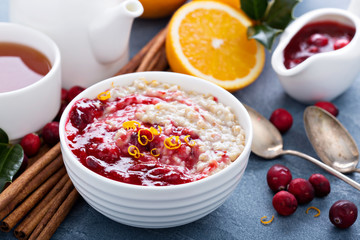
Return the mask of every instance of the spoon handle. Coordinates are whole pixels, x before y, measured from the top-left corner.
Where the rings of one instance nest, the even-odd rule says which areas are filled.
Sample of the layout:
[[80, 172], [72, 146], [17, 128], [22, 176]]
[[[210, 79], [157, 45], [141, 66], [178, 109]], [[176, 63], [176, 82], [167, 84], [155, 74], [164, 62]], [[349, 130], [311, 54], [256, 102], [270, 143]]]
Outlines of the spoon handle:
[[330, 173], [347, 183], [353, 187], [358, 190], [360, 190], [360, 184], [343, 174], [333, 168], [314, 158], [310, 156], [300, 152], [293, 150], [285, 150], [284, 149], [283, 154], [289, 154], [297, 156], [305, 159], [324, 169], [325, 170]]

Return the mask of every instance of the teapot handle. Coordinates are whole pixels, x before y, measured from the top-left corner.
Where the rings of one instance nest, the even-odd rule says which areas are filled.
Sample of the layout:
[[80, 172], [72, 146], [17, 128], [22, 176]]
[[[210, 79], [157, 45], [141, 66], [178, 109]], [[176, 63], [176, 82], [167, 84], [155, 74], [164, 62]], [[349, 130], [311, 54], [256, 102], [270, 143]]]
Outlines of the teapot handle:
[[127, 53], [128, 44], [130, 36], [131, 28], [134, 19], [143, 13], [143, 8], [141, 4], [138, 0], [126, 0], [118, 5], [108, 9], [103, 13], [96, 17], [89, 26], [88, 30], [89, 40], [94, 54], [98, 62], [105, 64], [109, 64], [118, 60]]

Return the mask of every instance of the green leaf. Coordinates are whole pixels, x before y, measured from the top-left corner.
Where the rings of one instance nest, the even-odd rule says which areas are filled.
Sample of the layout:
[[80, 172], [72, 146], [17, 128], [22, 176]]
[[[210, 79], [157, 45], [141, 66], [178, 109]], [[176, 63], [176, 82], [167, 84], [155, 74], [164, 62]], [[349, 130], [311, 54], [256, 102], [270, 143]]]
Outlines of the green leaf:
[[24, 153], [22, 148], [21, 145], [17, 144], [13, 145], [10, 144], [0, 143], [0, 190], [2, 190], [7, 182], [11, 182], [12, 181], [14, 176], [20, 168], [21, 165], [24, 157]]
[[254, 20], [259, 20], [263, 18], [267, 8], [268, 4], [268, 0], [240, 0], [241, 6], [241, 8], [248, 16], [249, 17]]
[[280, 29], [284, 30], [290, 22], [294, 19], [293, 14], [293, 8], [302, 0], [275, 0], [267, 14], [264, 20], [264, 23], [273, 28]]
[[247, 34], [249, 38], [257, 40], [257, 41], [263, 45], [270, 51], [274, 42], [275, 38], [282, 32], [282, 30], [276, 29], [269, 26], [265, 24], [260, 24], [262, 25], [256, 25], [252, 27], [249, 27], [248, 30]]
[[9, 143], [9, 140], [8, 136], [4, 130], [0, 128], [0, 143]]

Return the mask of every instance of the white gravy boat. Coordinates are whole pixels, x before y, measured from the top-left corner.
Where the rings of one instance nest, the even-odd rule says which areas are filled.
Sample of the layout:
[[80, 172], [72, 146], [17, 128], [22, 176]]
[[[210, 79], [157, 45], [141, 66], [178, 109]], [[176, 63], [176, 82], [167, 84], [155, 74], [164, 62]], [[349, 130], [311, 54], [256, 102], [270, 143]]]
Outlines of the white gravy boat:
[[69, 88], [75, 85], [87, 87], [99, 81], [114, 75], [129, 59], [129, 53], [128, 46], [131, 27], [134, 18], [140, 16], [143, 12], [143, 8], [140, 2], [136, 0], [11, 0], [9, 14], [11, 22], [18, 23], [32, 27], [45, 33], [51, 37], [58, 45], [61, 53], [62, 61], [62, 87]]
[[[353, 13], [360, 12], [360, 0], [353, 0], [350, 5], [348, 10], [344, 10], [332, 8], [325, 8], [311, 11], [298, 18], [286, 28], [281, 37], [279, 43], [272, 56], [271, 63], [274, 70], [277, 74], [280, 81], [286, 93], [298, 101], [309, 104], [319, 101], [331, 101], [349, 88], [358, 75], [360, 70], [360, 18]], [[299, 30], [306, 25], [313, 22], [324, 21], [330, 21], [328, 20], [344, 24], [355, 28], [355, 35], [348, 45], [335, 51], [321, 53], [313, 55], [295, 67], [288, 69], [284, 66], [284, 50], [290, 41]]]

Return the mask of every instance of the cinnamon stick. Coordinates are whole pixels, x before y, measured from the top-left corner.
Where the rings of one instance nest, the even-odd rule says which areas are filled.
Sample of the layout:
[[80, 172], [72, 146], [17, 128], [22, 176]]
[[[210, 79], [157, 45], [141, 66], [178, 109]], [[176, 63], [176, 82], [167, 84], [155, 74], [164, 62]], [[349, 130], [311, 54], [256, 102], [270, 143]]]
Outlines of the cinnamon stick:
[[49, 240], [61, 223], [65, 218], [75, 203], [79, 196], [78, 192], [74, 188], [71, 192], [55, 213], [48, 223], [46, 225], [43, 230], [36, 239]]
[[[11, 200], [0, 212], [0, 219], [2, 219], [8, 215], [14, 208], [39, 186], [48, 178], [56, 172], [59, 168], [63, 166], [63, 162], [62, 157], [63, 156], [59, 155], [47, 166], [43, 169], [32, 179], [28, 182], [28, 184], [23, 183], [21, 186], [19, 193], [13, 198]], [[9, 187], [12, 185], [11, 183]], [[19, 179], [21, 176], [20, 174]]]
[[27, 239], [44, 216], [50, 207], [52, 203], [51, 204], [52, 201], [59, 192], [63, 189], [65, 184], [69, 181], [69, 177], [66, 173], [62, 178], [55, 186], [45, 197], [26, 217], [15, 229], [14, 232], [15, 237], [22, 240]]
[[28, 159], [28, 164], [27, 168], [28, 168], [34, 164], [32, 163], [34, 163], [50, 150], [50, 148], [47, 144], [43, 144], [40, 148], [38, 153], [35, 156]]
[[49, 204], [49, 207], [48, 207], [46, 212], [40, 222], [39, 222], [34, 230], [31, 234], [29, 238], [29, 240], [34, 239], [38, 239], [39, 234], [41, 233], [50, 220], [54, 215], [59, 208], [60, 205], [63, 204], [64, 200], [66, 199], [70, 192], [74, 190], [74, 187], [70, 179], [69, 179], [63, 188], [54, 198]]
[[4, 219], [0, 226], [0, 230], [7, 232], [11, 230], [33, 207], [41, 200], [60, 179], [61, 177], [65, 175], [66, 171], [64, 166], [60, 169], [35, 191], [19, 206], [8, 216]]
[[120, 71], [115, 74], [115, 76], [123, 74], [135, 72], [136, 68], [137, 69], [146, 53], [147, 53], [152, 46], [163, 33], [161, 33], [165, 30], [162, 30], [152, 38], [136, 55], [123, 67]]
[[167, 31], [167, 27], [165, 28], [159, 32], [159, 34], [155, 39], [155, 41], [147, 53], [143, 58], [136, 72], [146, 71], [151, 63], [154, 57], [159, 51], [161, 48], [165, 46], [165, 43]]
[[26, 170], [12, 183], [0, 194], [0, 210], [2, 210], [8, 206], [20, 192], [28, 182], [42, 170], [47, 165], [57, 156], [60, 154], [60, 143], [56, 145], [51, 149], [42, 157]]

